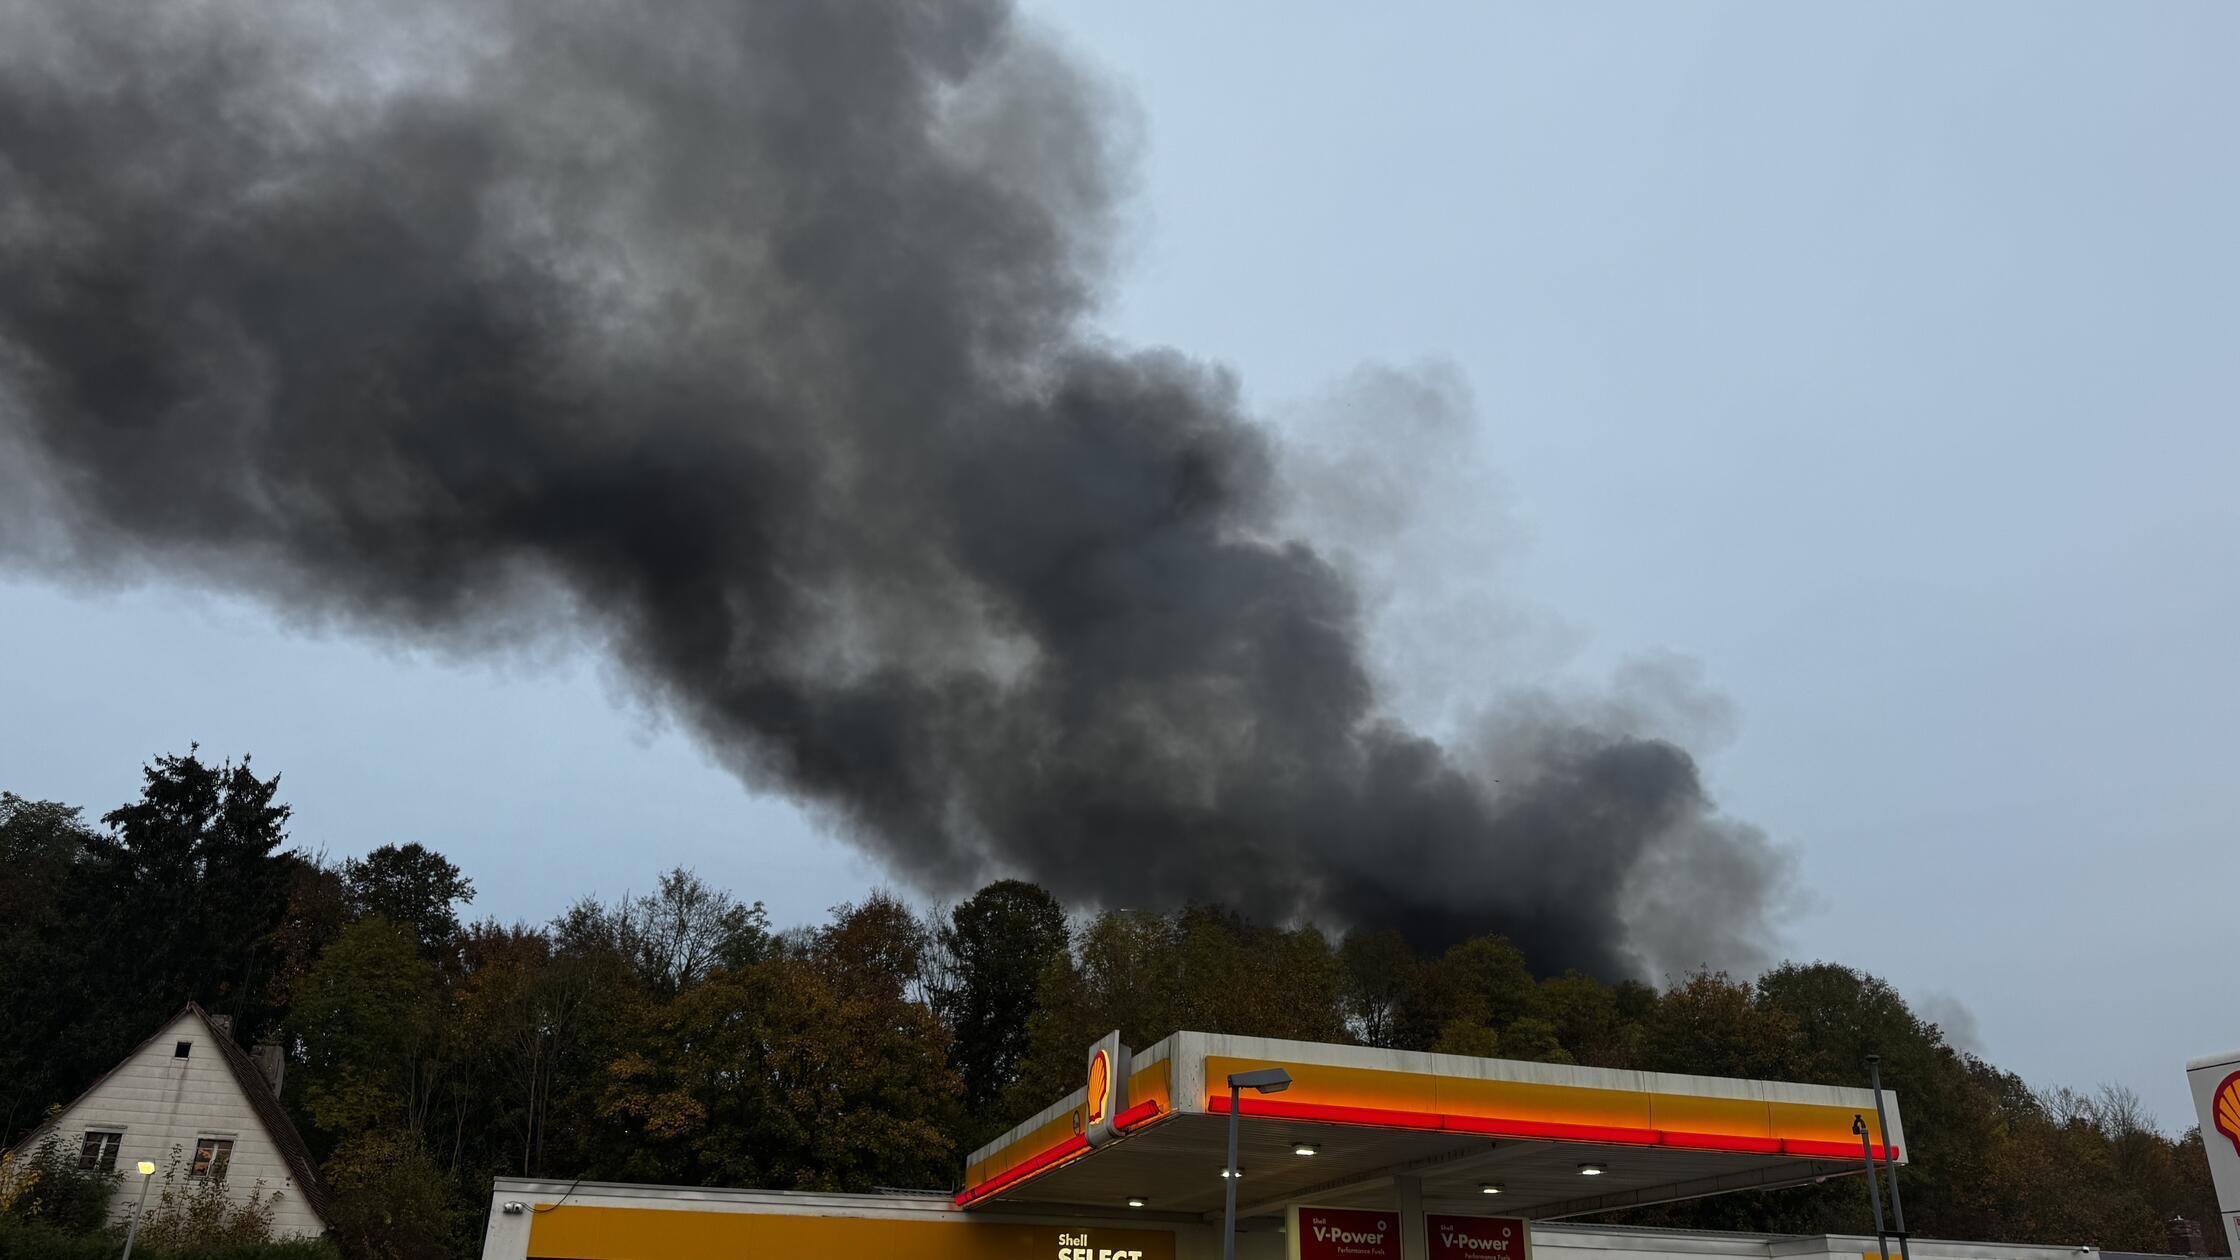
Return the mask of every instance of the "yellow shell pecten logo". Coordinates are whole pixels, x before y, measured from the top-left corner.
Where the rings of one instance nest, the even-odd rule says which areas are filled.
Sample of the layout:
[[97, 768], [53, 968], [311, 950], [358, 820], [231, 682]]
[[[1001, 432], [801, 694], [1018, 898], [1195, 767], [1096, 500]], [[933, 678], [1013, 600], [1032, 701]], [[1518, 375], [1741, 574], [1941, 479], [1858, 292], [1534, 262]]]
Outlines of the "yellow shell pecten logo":
[[2228, 1075], [2217, 1088], [2212, 1098], [2212, 1118], [2215, 1129], [2233, 1143], [2236, 1154], [2240, 1154], [2240, 1070]]
[[1104, 1119], [1110, 1093], [1110, 1067], [1108, 1056], [1100, 1049], [1092, 1056], [1086, 1090], [1087, 1116], [1091, 1125], [1100, 1122]]

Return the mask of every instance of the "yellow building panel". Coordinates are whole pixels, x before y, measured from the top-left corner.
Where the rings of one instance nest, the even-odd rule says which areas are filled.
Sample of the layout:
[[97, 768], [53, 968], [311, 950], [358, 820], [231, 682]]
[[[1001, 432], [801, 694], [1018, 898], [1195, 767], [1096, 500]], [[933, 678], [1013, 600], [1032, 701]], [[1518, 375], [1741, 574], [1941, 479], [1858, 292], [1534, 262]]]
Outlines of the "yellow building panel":
[[1667, 1143], [1713, 1149], [1754, 1149], [1746, 1146], [1721, 1148], [1718, 1138], [1763, 1143], [1785, 1140], [1843, 1143], [1857, 1141], [1849, 1129], [1855, 1110], [1826, 1104], [1774, 1103], [1753, 1099], [1498, 1080], [1216, 1056], [1205, 1060], [1209, 1093], [1219, 1097], [1227, 1074], [1265, 1067], [1281, 1067], [1293, 1075], [1293, 1086], [1265, 1102], [1265, 1106], [1357, 1109], [1361, 1123], [1408, 1124], [1424, 1120], [1464, 1129], [1471, 1120], [1513, 1124], [1520, 1135]]
[[1881, 1132], [1872, 1107], [1857, 1110], [1823, 1105], [1774, 1102], [1768, 1105], [1775, 1135], [1786, 1139], [1856, 1144], [1860, 1138], [1851, 1130], [1854, 1119], [1863, 1115], [1870, 1135], [1878, 1145], [1881, 1141]]
[[1768, 1104], [1758, 1100], [1655, 1093], [1650, 1096], [1650, 1127], [1672, 1132], [1772, 1139], [1777, 1136]]
[[1342, 1107], [1427, 1116], [1450, 1115], [1499, 1118], [1542, 1123], [1641, 1129], [1650, 1127], [1650, 1096], [1645, 1092], [1441, 1076], [1406, 1072], [1210, 1057], [1205, 1070], [1210, 1092], [1218, 1093], [1228, 1074], [1259, 1067], [1281, 1066], [1292, 1075], [1294, 1084], [1278, 1097], [1283, 1103]]
[[911, 1260], [1117, 1260], [1175, 1260], [1175, 1237], [1171, 1232], [1109, 1228], [1098, 1224], [1072, 1227], [983, 1222], [978, 1220], [926, 1221], [565, 1205], [538, 1212], [532, 1222], [527, 1253], [531, 1260], [859, 1260], [870, 1257], [907, 1257]]
[[1541, 1123], [1643, 1129], [1651, 1127], [1651, 1095], [1644, 1092], [1450, 1077], [1438, 1078], [1439, 1111], [1455, 1115], [1521, 1120]]
[[1082, 1131], [1082, 1107], [1075, 1107], [1031, 1131], [1019, 1139], [995, 1151], [985, 1159], [968, 1165], [965, 1181], [966, 1186], [978, 1185]]
[[1283, 1102], [1426, 1113], [1438, 1113], [1440, 1078], [1411, 1073], [1211, 1056], [1206, 1059], [1205, 1076], [1209, 1093], [1226, 1097], [1225, 1081], [1230, 1074], [1271, 1066], [1283, 1067], [1293, 1078], [1293, 1084], [1279, 1097]]
[[1139, 1069], [1130, 1074], [1127, 1096], [1127, 1105], [1132, 1108], [1146, 1101], [1157, 1101], [1162, 1116], [1174, 1110], [1171, 1081], [1171, 1060], [1165, 1060]]

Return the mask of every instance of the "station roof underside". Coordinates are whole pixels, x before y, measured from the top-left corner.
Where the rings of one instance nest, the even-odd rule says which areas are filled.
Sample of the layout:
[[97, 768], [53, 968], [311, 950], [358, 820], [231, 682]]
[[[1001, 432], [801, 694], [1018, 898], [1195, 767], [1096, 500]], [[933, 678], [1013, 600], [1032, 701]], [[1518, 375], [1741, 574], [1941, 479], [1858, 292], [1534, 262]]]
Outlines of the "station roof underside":
[[[1853, 1122], [1864, 1120], [1876, 1155], [1882, 1154], [1872, 1094], [1862, 1089], [1654, 1074], [1178, 1032], [1135, 1058], [1115, 1138], [1091, 1148], [1082, 1133], [1082, 1090], [974, 1154], [958, 1204], [978, 1213], [1123, 1209], [1139, 1198], [1146, 1213], [1211, 1217], [1223, 1211], [1229, 1072], [1264, 1066], [1285, 1067], [1294, 1084], [1281, 1094], [1244, 1094], [1239, 1119], [1239, 1217], [1280, 1214], [1288, 1203], [1367, 1208], [1395, 1206], [1395, 1178], [1417, 1178], [1426, 1209], [1548, 1219], [1730, 1192], [1791, 1186], [1865, 1171]], [[1888, 1094], [1894, 1156], [1904, 1160], [1895, 1094]]]
[[[1239, 1214], [1243, 1217], [1279, 1213], [1288, 1202], [1364, 1208], [1393, 1206], [1395, 1176], [1419, 1177], [1426, 1209], [1545, 1219], [1742, 1190], [1789, 1186], [1863, 1171], [1863, 1161], [1546, 1140], [1495, 1139], [1439, 1132], [1405, 1131], [1246, 1116], [1239, 1121]], [[979, 1208], [1122, 1207], [1139, 1198], [1151, 1212], [1217, 1215], [1224, 1209], [1225, 1115], [1180, 1115], [981, 1201]], [[1581, 1164], [1600, 1165], [1599, 1175], [1582, 1175]], [[1315, 1148], [1312, 1157], [1295, 1153], [1302, 1144]]]

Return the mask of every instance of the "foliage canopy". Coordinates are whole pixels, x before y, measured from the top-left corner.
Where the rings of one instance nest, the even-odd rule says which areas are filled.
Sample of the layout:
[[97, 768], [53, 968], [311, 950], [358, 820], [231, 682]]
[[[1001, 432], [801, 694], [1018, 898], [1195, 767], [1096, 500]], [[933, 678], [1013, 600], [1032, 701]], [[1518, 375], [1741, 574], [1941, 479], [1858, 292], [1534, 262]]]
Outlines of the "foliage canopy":
[[[140, 798], [88, 825], [76, 807], [0, 794], [0, 1022], [26, 1031], [0, 1044], [7, 1141], [79, 1090], [190, 998], [237, 1017], [238, 1036], [282, 1035], [291, 1053], [286, 1099], [342, 1201], [332, 1243], [350, 1257], [421, 1260], [474, 1254], [492, 1175], [849, 1190], [954, 1187], [966, 1152], [1076, 1086], [1084, 1048], [1110, 1028], [1141, 1047], [1183, 1028], [1626, 1068], [1858, 1084], [1869, 1052], [1904, 1099], [1914, 1162], [1904, 1171], [1908, 1216], [1918, 1234], [2158, 1250], [2169, 1216], [2215, 1219], [2201, 1135], [2164, 1136], [2123, 1089], [2040, 1091], [1953, 1045], [1887, 982], [1833, 962], [1789, 963], [1750, 980], [1707, 971], [1665, 981], [1542, 973], [1511, 941], [1489, 934], [1422, 956], [1397, 935], [1257, 923], [1219, 906], [1072, 913], [1041, 887], [1008, 879], [925, 915], [883, 892], [835, 909], [825, 923], [774, 933], [763, 909], [678, 868], [635, 897], [581, 899], [544, 925], [461, 920], [474, 888], [454, 862], [418, 844], [388, 845], [338, 867], [285, 847], [289, 809], [247, 760], [210, 765], [193, 750], [148, 765]], [[110, 1179], [78, 1175], [72, 1149], [50, 1142], [12, 1156], [13, 1197], [0, 1192], [0, 1258], [98, 1226]], [[1634, 1211], [1632, 1222], [1808, 1232], [1868, 1229], [1864, 1187], [1852, 1181]], [[209, 1245], [247, 1245], [255, 1223], [182, 1197], [165, 1211]]]

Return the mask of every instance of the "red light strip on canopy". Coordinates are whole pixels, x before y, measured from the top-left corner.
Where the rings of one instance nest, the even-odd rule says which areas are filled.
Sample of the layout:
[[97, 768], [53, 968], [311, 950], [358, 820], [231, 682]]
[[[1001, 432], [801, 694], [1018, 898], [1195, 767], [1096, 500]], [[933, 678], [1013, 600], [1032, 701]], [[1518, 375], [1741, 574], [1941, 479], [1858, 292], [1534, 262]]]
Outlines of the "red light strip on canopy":
[[955, 1196], [954, 1202], [960, 1208], [1012, 1186], [1089, 1149], [1088, 1141], [1082, 1134], [1073, 1134], [1057, 1144], [975, 1186], [964, 1189]]
[[[1545, 1139], [1606, 1144], [1785, 1155], [1826, 1159], [1858, 1158], [1859, 1148], [1841, 1143], [1809, 1140], [1698, 1133], [1681, 1131], [1484, 1117], [1293, 1102], [1269, 1098], [1245, 1098], [1240, 1102], [1239, 1115], [1375, 1127], [1457, 1132], [1500, 1137]], [[1226, 1094], [1209, 1094], [1207, 1111], [1227, 1115], [1230, 1103]], [[1885, 1159], [1883, 1146], [1873, 1146], [1874, 1158]]]
[[[1827, 1159], [1855, 1159], [1861, 1157], [1861, 1147], [1855, 1143], [1794, 1139], [1781, 1139], [1782, 1152], [1786, 1154]], [[1879, 1161], [1898, 1158], [1902, 1155], [1902, 1148], [1890, 1148], [1888, 1155], [1879, 1143], [1872, 1146], [1873, 1158]]]
[[1160, 1104], [1155, 1098], [1135, 1105], [1117, 1114], [1113, 1120], [1114, 1128], [1124, 1133], [1147, 1122], [1158, 1115], [1160, 1111]]
[[[1371, 1127], [1453, 1132], [1500, 1137], [1759, 1154], [1842, 1160], [1858, 1158], [1859, 1149], [1847, 1143], [1500, 1118], [1294, 1102], [1268, 1098], [1243, 1098], [1239, 1115]], [[1075, 1134], [955, 1196], [960, 1208], [1015, 1186], [1090, 1149], [1084, 1136]], [[1157, 1117], [1162, 1110], [1157, 1100], [1148, 1100], [1115, 1115], [1114, 1127], [1125, 1134]], [[1230, 1101], [1225, 1093], [1208, 1097], [1207, 1111], [1227, 1115]], [[1888, 1156], [1879, 1143], [1872, 1148], [1874, 1159], [1896, 1158], [1900, 1148], [1891, 1148]]]
[[[974, 1186], [962, 1190], [953, 1199], [960, 1208], [1014, 1186], [1091, 1148], [1082, 1134], [1073, 1134], [1051, 1147]], [[1114, 1117], [1114, 1127], [1125, 1134], [1157, 1117], [1162, 1107], [1154, 1098], [1126, 1109]]]

